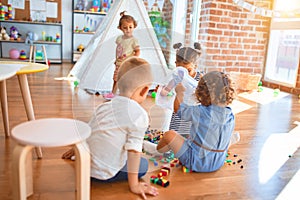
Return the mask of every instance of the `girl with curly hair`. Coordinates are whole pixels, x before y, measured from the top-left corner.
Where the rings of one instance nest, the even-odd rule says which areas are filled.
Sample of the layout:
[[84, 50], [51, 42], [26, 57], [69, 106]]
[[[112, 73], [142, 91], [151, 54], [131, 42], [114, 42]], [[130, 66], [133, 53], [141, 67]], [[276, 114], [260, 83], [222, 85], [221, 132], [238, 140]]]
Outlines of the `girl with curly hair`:
[[196, 98], [199, 104], [195, 105], [188, 105], [182, 102], [184, 90], [177, 90], [177, 104], [181, 104], [173, 107], [180, 118], [191, 122], [191, 129], [189, 137], [186, 139], [174, 130], [167, 131], [158, 144], [157, 147], [158, 152], [162, 153], [171, 150], [184, 166], [195, 172], [209, 172], [218, 170], [224, 163], [229, 145], [239, 140], [232, 137], [235, 124], [235, 118], [231, 108], [227, 106], [230, 105], [235, 97], [235, 90], [233, 84], [233, 82], [228, 75], [217, 71], [212, 71], [205, 74], [198, 83], [195, 93]]

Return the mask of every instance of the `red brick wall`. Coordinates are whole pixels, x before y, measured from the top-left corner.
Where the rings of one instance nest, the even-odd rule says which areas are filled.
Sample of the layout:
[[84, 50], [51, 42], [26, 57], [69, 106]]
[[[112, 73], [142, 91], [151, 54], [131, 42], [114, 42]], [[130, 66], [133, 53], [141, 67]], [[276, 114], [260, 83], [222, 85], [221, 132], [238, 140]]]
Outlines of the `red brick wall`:
[[[232, 2], [232, 0], [203, 0], [201, 12], [200, 25], [199, 39], [202, 45], [206, 47], [204, 50], [205, 58], [204, 66], [209, 70], [234, 71], [262, 73], [264, 68], [266, 51], [267, 47], [269, 33], [270, 19], [262, 16], [252, 14], [250, 11], [241, 8]], [[264, 0], [266, 8], [270, 8], [271, 0]], [[248, 1], [253, 4], [255, 1]]]
[[[165, 0], [162, 13], [163, 13], [164, 19], [165, 20], [169, 22], [170, 26], [168, 29], [168, 34], [171, 38], [172, 24], [172, 14], [173, 6], [171, 2], [169, 1], [171, 0]], [[163, 50], [163, 53], [166, 59], [166, 62], [169, 63], [170, 53], [170, 46], [173, 44], [170, 44], [170, 40], [167, 44], [167, 47], [165, 49], [161, 49]]]
[[193, 11], [193, 1], [195, 0], [188, 0], [187, 8], [186, 23], [186, 30], [185, 34], [186, 32], [185, 39], [185, 46], [190, 46], [191, 44], [190, 37], [191, 39], [191, 26], [192, 26], [190, 18], [191, 18], [191, 15]]

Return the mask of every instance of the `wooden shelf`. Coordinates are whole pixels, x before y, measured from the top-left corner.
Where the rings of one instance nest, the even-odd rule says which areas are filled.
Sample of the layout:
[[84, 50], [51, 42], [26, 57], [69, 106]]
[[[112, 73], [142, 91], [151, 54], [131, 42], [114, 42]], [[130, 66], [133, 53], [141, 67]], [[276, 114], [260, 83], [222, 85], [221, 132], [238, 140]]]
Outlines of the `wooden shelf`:
[[48, 25], [58, 26], [62, 26], [62, 23], [58, 23], [57, 21], [57, 23], [51, 22], [36, 22], [32, 21], [16, 20], [1, 20], [1, 22], [12, 23], [20, 23], [33, 24]]
[[52, 45], [61, 45], [61, 42], [53, 42], [49, 41], [37, 40], [39, 41], [34, 41], [33, 44], [44, 44], [49, 45], [47, 44]]
[[[78, 10], [79, 7], [75, 7], [79, 0], [72, 0], [72, 30], [71, 28], [72, 34], [72, 62], [74, 63], [79, 59], [82, 54], [83, 53], [78, 51], [77, 52], [78, 46], [82, 45], [86, 48], [89, 44], [90, 41], [95, 34], [98, 27], [98, 26], [102, 24], [102, 20], [107, 16], [107, 12], [93, 12], [90, 10], [91, 6], [87, 8], [89, 9], [83, 10]], [[89, 30], [87, 32], [83, 31], [85, 30]]]
[[85, 11], [79, 10], [75, 10], [72, 12], [79, 14], [85, 14], [100, 15], [105, 15], [108, 13], [103, 12], [99, 12]]
[[[37, 33], [39, 40], [31, 42], [35, 46], [40, 46], [44, 45], [46, 47], [48, 60], [54, 63], [62, 63], [63, 55], [63, 45], [62, 47], [63, 39], [63, 27], [61, 23], [40, 22], [36, 22], [19, 20], [0, 20], [0, 25], [5, 27], [9, 27], [13, 26], [18, 27], [19, 32], [21, 35], [20, 40], [0, 40], [0, 58], [6, 59], [10, 59], [9, 56], [9, 48], [15, 48], [19, 50], [24, 50], [28, 56], [30, 52], [30, 43], [25, 43], [27, 33], [31, 31]], [[41, 34], [44, 30], [48, 36], [52, 36], [55, 40], [56, 34], [60, 34], [60, 41], [58, 42], [50, 41], [46, 41], [42, 40]], [[45, 62], [43, 61], [36, 61], [39, 62]]]
[[74, 31], [74, 34], [81, 34], [85, 35], [83, 34], [88, 35], [92, 35], [96, 33], [94, 32], [85, 32], [81, 31], [83, 32], [78, 32]]
[[23, 39], [19, 40], [0, 40], [0, 42], [4, 42], [13, 43], [25, 43], [25, 40], [21, 40]]
[[[33, 44], [45, 44], [49, 45], [47, 44], [54, 45], [61, 45], [60, 41], [59, 43], [57, 42], [52, 42], [48, 41], [38, 40], [39, 41], [34, 41]], [[25, 40], [0, 40], [0, 42], [16, 43], [25, 43]], [[30, 44], [28, 43], [27, 43], [28, 45]]]
[[74, 54], [82, 54], [84, 52], [82, 51], [83, 52], [78, 51], [73, 51]]
[[[2, 61], [14, 61], [25, 62], [29, 62], [29, 59], [22, 60], [20, 59], [13, 59], [5, 57], [1, 58], [0, 59]], [[57, 59], [53, 58], [52, 60], [52, 58], [48, 58], [49, 62], [50, 60], [50, 64], [53, 63], [62, 63], [62, 60], [61, 59]], [[45, 63], [45, 60], [36, 60], [36, 63]]]

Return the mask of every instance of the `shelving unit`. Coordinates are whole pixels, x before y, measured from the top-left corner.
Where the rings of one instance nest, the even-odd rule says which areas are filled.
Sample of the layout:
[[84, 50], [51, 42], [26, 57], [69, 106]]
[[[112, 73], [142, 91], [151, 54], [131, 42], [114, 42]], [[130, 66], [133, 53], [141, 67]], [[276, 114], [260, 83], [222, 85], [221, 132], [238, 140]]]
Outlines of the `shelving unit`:
[[[62, 63], [63, 54], [62, 43], [63, 36], [62, 33], [63, 28], [61, 23], [52, 23], [34, 22], [14, 20], [0, 20], [0, 26], [6, 27], [6, 31], [9, 36], [10, 32], [9, 34], [10, 27], [15, 26], [18, 30], [21, 35], [19, 41], [13, 40], [0, 40], [0, 59], [5, 60], [10, 59], [9, 54], [9, 50], [13, 48], [20, 50], [18, 51], [24, 50], [28, 58], [30, 51], [30, 44], [25, 44], [26, 36], [28, 32], [35, 32], [38, 36], [38, 40], [33, 42], [33, 45], [37, 46], [37, 50], [41, 50], [41, 46], [44, 45], [46, 49], [47, 53], [48, 60], [52, 63]], [[60, 42], [46, 41], [42, 40], [42, 32], [46, 32], [46, 36], [50, 36], [54, 39], [57, 33], [60, 34]], [[45, 62], [42, 60], [36, 60], [36, 62]]]
[[[106, 13], [102, 12], [94, 12], [87, 10], [86, 11], [80, 10], [76, 10], [75, 7], [76, 9], [77, 0], [73, 0], [72, 9], [73, 7], [72, 18], [72, 47], [73, 51], [72, 56], [72, 61], [73, 63], [77, 61], [80, 57], [82, 53], [82, 52], [78, 51], [77, 49], [79, 45], [83, 45], [84, 49], [88, 44], [95, 32], [98, 26], [106, 15]], [[91, 2], [89, 2], [88, 8], [92, 7], [91, 6]]]

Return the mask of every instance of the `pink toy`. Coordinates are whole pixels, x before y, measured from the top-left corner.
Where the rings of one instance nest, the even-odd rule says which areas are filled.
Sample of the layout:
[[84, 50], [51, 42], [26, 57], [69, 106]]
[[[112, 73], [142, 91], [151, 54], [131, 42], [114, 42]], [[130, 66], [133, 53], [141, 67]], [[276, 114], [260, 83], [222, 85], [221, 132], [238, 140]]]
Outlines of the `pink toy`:
[[106, 93], [108, 94], [104, 94], [103, 96], [106, 100], [110, 100], [110, 99], [114, 98], [115, 95], [112, 93]]
[[9, 51], [9, 55], [11, 59], [18, 59], [20, 57], [20, 53], [19, 50], [18, 50], [14, 48]]

